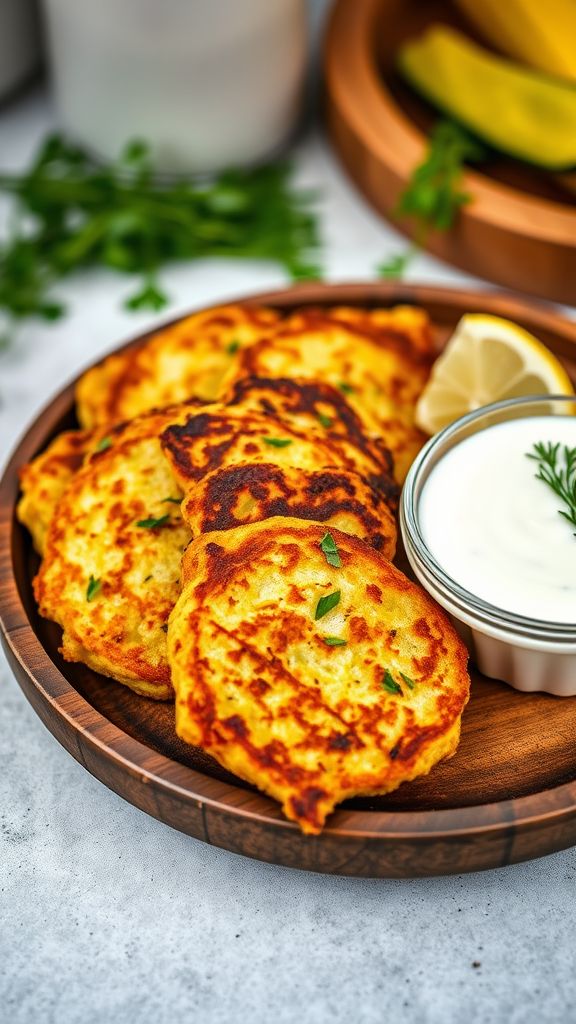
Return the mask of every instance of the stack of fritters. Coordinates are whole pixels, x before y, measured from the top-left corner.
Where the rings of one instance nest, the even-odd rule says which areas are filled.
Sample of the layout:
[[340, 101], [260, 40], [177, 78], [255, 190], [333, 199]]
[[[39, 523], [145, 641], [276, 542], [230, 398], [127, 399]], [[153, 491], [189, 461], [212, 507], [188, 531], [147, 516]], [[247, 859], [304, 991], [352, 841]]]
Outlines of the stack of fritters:
[[268, 309], [228, 306], [188, 318], [89, 371], [78, 384], [78, 416], [85, 429], [60, 435], [22, 474], [22, 496], [18, 511], [43, 559], [34, 586], [41, 613], [63, 627], [62, 653], [148, 696], [168, 699], [176, 688], [178, 734], [281, 801], [286, 814], [308, 832], [318, 832], [331, 808], [346, 796], [387, 792], [454, 752], [469, 688], [463, 648], [439, 608], [389, 563], [395, 552], [398, 485], [423, 439], [413, 424], [413, 410], [431, 362], [430, 332], [425, 315], [416, 310], [305, 309], [284, 318]]

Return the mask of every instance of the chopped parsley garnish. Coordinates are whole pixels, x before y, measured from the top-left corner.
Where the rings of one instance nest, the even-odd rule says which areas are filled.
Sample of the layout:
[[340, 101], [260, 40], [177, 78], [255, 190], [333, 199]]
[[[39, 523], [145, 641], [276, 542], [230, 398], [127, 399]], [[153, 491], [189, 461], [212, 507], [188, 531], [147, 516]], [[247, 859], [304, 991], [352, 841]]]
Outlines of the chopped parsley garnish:
[[388, 669], [386, 669], [383, 676], [382, 681], [382, 685], [389, 693], [398, 694], [402, 694], [402, 690], [400, 685], [396, 682]]
[[152, 517], [140, 520], [136, 522], [136, 525], [141, 528], [152, 529], [160, 527], [166, 524], [170, 518], [169, 514], [164, 514], [166, 515], [156, 518]]
[[112, 446], [112, 440], [108, 435], [99, 441], [96, 446], [96, 451], [101, 452], [106, 450]]
[[86, 600], [89, 602], [93, 600], [97, 595], [100, 592], [102, 584], [101, 579], [94, 577], [91, 573], [87, 587], [86, 594]]
[[317, 604], [314, 619], [319, 620], [339, 604], [341, 595], [341, 591], [336, 591], [320, 598]]
[[320, 543], [321, 550], [322, 550], [329, 565], [339, 568], [341, 567], [341, 561], [337, 546], [332, 535], [327, 532], [322, 539]]
[[334, 647], [347, 645], [347, 640], [339, 637], [333, 636], [324, 636], [324, 641], [328, 646], [332, 646]]
[[292, 442], [292, 439], [288, 439], [272, 437], [263, 437], [262, 440], [269, 445], [277, 448], [281, 448], [289, 446]]
[[415, 685], [415, 683], [412, 679], [402, 672], [400, 672], [400, 675], [402, 679], [410, 689], [414, 689]]
[[227, 353], [233, 355], [238, 351], [240, 347], [240, 342], [237, 340], [232, 340], [227, 347]]
[[344, 381], [340, 381], [338, 384], [338, 388], [345, 394], [352, 394], [355, 390], [353, 386], [348, 383]]
[[161, 503], [173, 503], [179, 505], [181, 504], [182, 500], [181, 498], [173, 497], [167, 497], [163, 499], [161, 499]]
[[318, 420], [323, 427], [327, 429], [333, 425], [333, 418], [326, 415], [320, 412], [317, 415]]

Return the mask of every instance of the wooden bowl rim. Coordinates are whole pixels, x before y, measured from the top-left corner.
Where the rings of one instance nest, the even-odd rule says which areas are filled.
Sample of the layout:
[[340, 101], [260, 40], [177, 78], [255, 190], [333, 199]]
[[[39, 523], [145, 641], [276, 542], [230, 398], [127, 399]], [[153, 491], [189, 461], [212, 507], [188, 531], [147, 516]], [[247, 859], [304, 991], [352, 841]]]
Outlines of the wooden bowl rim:
[[[394, 168], [396, 174], [405, 181], [423, 157], [426, 147], [426, 138], [397, 105], [380, 74], [371, 44], [383, 0], [356, 0], [353, 5], [346, 0], [336, 0], [331, 12], [324, 51], [324, 70], [329, 93], [346, 112], [347, 120], [364, 145], [376, 154], [381, 161]], [[514, 232], [518, 236], [546, 241], [573, 248], [576, 244], [576, 207], [522, 192], [473, 170], [467, 170], [462, 178], [465, 191], [474, 193], [474, 202], [462, 207], [461, 216], [477, 222], [491, 223]], [[342, 74], [342, 66], [346, 66], [346, 75]], [[402, 146], [395, 143], [401, 137]], [[573, 242], [567, 243], [567, 235]]]
[[[33, 630], [20, 595], [12, 554], [19, 468], [47, 443], [60, 420], [73, 404], [76, 377], [42, 409], [15, 447], [0, 482], [0, 566], [5, 567], [0, 582], [0, 625], [4, 640], [42, 702], [68, 723], [69, 727], [125, 773], [177, 795], [188, 802], [277, 828], [298, 831], [297, 826], [284, 818], [279, 806], [270, 798], [221, 781], [166, 757], [124, 732], [86, 701], [54, 664]], [[402, 841], [429, 841], [492, 833], [525, 830], [570, 819], [576, 815], [576, 781], [516, 799], [434, 811], [372, 811], [337, 808], [322, 836]], [[470, 309], [524, 318], [536, 330], [541, 329], [562, 338], [576, 356], [576, 325], [547, 310], [503, 293], [477, 292], [429, 286], [383, 282], [379, 283], [326, 284], [308, 283], [228, 301], [244, 305], [265, 304], [287, 311], [303, 304], [334, 305], [406, 304], [455, 306], [460, 314]], [[136, 335], [115, 350], [119, 351], [140, 343], [164, 327], [185, 318], [181, 315]], [[74, 712], [67, 711], [66, 700], [74, 695]], [[211, 304], [193, 312], [205, 311], [227, 303]], [[155, 766], [154, 772], [145, 766], [153, 755]]]

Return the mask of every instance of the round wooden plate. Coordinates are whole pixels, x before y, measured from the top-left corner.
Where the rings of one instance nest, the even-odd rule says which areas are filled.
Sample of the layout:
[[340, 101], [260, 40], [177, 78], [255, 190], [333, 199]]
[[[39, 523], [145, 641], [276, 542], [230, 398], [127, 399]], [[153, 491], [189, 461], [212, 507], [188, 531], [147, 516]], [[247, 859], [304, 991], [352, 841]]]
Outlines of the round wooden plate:
[[[326, 38], [324, 59], [328, 130], [335, 147], [351, 177], [374, 206], [408, 235], [414, 236], [414, 223], [393, 217], [399, 197], [425, 153], [427, 131], [440, 116], [402, 83], [394, 69], [397, 48], [403, 40], [417, 34], [428, 24], [438, 21], [458, 26], [470, 36], [475, 35], [447, 0], [336, 0]], [[462, 209], [450, 232], [430, 232], [425, 247], [447, 261], [486, 279], [557, 302], [576, 303], [576, 199], [549, 176], [516, 161], [501, 159], [482, 165], [481, 171], [469, 171], [464, 175], [463, 187], [473, 200]]]
[[[71, 384], [46, 407], [18, 445], [0, 485], [0, 623], [7, 657], [25, 694], [50, 731], [85, 768], [125, 799], [169, 825], [206, 842], [262, 860], [311, 870], [351, 875], [400, 877], [460, 872], [489, 868], [542, 855], [576, 844], [576, 700], [523, 694], [473, 673], [472, 698], [464, 714], [461, 744], [455, 758], [436, 767], [428, 777], [407, 785], [387, 797], [352, 801], [335, 812], [321, 837], [306, 837], [284, 818], [277, 804], [227, 773], [199, 751], [183, 744], [173, 733], [173, 706], [149, 701], [79, 665], [64, 663], [58, 653], [60, 630], [37, 615], [30, 582], [37, 565], [27, 532], [15, 520], [19, 467], [39, 452], [58, 431], [75, 424]], [[576, 381], [576, 326], [511, 297], [380, 283], [372, 285], [302, 285], [285, 291], [255, 296], [245, 302], [267, 303], [285, 312], [305, 303], [379, 305], [412, 303], [426, 308], [432, 320], [439, 349], [464, 312], [490, 312], [511, 318], [540, 337], [561, 358]], [[39, 770], [36, 757], [31, 758], [31, 772]]]

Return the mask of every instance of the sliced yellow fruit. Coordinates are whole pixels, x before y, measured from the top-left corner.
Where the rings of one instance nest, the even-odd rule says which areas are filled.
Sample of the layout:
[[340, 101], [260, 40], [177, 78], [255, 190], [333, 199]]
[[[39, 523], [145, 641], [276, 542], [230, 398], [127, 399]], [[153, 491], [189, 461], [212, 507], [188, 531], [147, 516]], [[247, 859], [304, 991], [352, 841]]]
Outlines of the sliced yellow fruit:
[[548, 348], [532, 335], [511, 321], [487, 314], [468, 314], [462, 318], [443, 352], [435, 363], [429, 380], [419, 399], [416, 409], [416, 423], [425, 433], [434, 434], [464, 414], [491, 403], [509, 398], [533, 395], [574, 394], [574, 389], [566, 370]]

